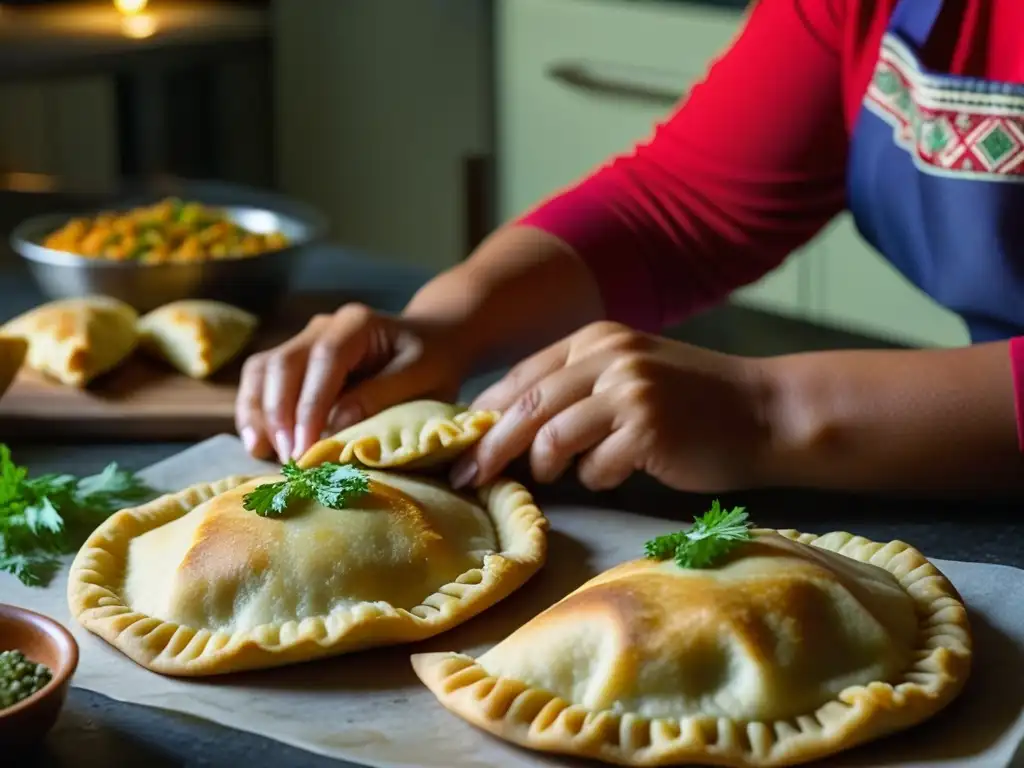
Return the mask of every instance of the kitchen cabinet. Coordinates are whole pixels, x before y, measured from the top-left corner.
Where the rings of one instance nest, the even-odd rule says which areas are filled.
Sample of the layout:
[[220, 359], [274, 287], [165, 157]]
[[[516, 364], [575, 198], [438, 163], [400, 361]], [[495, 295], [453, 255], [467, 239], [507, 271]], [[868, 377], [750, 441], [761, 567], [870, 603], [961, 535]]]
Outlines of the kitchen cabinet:
[[958, 316], [935, 302], [910, 282], [860, 237], [849, 214], [844, 212], [817, 239], [812, 257], [807, 318], [823, 324], [849, 329], [912, 345], [952, 347], [968, 344], [969, 337], [965, 324]]
[[467, 178], [485, 179], [486, 174], [470, 174], [467, 168], [492, 154], [491, 3], [467, 0], [278, 0], [274, 2], [278, 179], [282, 190], [320, 208], [329, 219], [332, 239], [347, 246], [436, 269], [448, 268], [466, 255], [468, 220], [487, 189], [467, 189]]
[[[684, 97], [688, 87], [703, 77], [711, 60], [725, 50], [742, 26], [742, 11], [712, 4], [659, 2], [648, 0], [496, 0], [497, 169], [499, 219], [509, 220], [647, 137]], [[734, 302], [911, 344], [954, 345], [967, 341], [960, 319], [934, 304], [881, 259], [859, 237], [845, 215], [794, 254], [779, 269], [733, 294]]]

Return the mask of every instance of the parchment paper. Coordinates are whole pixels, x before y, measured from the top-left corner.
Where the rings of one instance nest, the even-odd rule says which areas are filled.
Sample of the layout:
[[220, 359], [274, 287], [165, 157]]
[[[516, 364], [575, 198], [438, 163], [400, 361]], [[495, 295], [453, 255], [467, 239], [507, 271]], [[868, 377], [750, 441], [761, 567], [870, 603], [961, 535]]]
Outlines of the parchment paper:
[[[0, 599], [52, 616], [71, 628], [81, 646], [81, 661], [73, 684], [118, 700], [187, 713], [315, 752], [379, 768], [415, 766], [450, 768], [577, 766], [577, 762], [520, 750], [484, 734], [444, 710], [414, 676], [407, 657], [416, 650], [454, 650], [478, 654], [598, 572], [640, 553], [645, 539], [679, 527], [671, 522], [619, 512], [565, 507], [544, 508], [552, 523], [549, 560], [542, 572], [516, 594], [460, 627], [421, 644], [361, 653], [284, 669], [199, 681], [180, 681], [148, 672], [85, 631], [70, 618], [65, 598], [66, 570], [46, 589], [28, 588], [0, 573]], [[935, 560], [961, 592], [971, 610], [976, 645], [974, 673], [963, 695], [946, 711], [920, 727], [827, 761], [827, 765], [863, 768], [870, 766], [996, 768], [1024, 765], [1024, 756], [1013, 757], [1024, 741], [1024, 571], [1008, 567]], [[156, 488], [171, 490], [235, 473], [258, 472], [268, 467], [250, 459], [235, 438], [220, 435], [150, 468], [144, 474]]]

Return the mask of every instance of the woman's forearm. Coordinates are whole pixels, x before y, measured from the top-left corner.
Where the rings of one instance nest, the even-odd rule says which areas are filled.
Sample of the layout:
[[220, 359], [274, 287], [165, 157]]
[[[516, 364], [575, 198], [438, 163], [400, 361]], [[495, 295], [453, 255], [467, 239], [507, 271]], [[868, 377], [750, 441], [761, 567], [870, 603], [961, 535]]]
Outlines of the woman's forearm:
[[487, 366], [509, 363], [546, 345], [591, 322], [603, 319], [604, 309], [596, 281], [583, 260], [566, 244], [550, 234], [529, 226], [508, 225], [496, 231], [464, 262], [433, 279], [418, 292], [404, 310], [403, 315], [410, 318], [450, 326], [453, 330], [453, 343], [476, 371]]
[[994, 491], [1024, 488], [1024, 457], [1018, 447], [1013, 380], [1007, 343], [995, 343], [957, 349], [906, 351], [837, 351], [778, 357], [755, 363], [763, 376], [765, 396], [765, 420], [771, 437], [764, 455], [761, 478], [766, 485], [873, 490], [944, 491]]

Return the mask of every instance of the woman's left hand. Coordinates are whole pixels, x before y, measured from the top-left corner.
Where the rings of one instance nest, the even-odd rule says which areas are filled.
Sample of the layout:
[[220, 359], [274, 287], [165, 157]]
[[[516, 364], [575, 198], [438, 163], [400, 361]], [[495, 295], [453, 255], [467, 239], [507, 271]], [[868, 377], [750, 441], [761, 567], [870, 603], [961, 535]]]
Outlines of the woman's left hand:
[[525, 360], [477, 399], [474, 408], [502, 410], [504, 416], [452, 470], [452, 483], [457, 487], [482, 484], [495, 479], [510, 462], [528, 450], [532, 473], [538, 482], [554, 482], [579, 457], [577, 469], [581, 482], [592, 490], [606, 490], [623, 483], [634, 471], [643, 471], [672, 488], [700, 492], [722, 491], [756, 484], [759, 454], [768, 441], [761, 401], [762, 385], [755, 360], [733, 357], [635, 331], [615, 323], [601, 322], [587, 327]]

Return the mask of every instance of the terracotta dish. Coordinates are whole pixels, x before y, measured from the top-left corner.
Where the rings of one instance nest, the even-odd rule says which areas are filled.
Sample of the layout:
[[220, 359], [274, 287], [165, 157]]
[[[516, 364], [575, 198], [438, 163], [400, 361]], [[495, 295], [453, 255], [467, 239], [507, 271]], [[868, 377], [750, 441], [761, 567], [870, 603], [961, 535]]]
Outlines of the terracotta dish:
[[0, 742], [5, 748], [28, 745], [41, 739], [54, 725], [65, 701], [69, 685], [78, 663], [79, 653], [77, 643], [67, 629], [48, 617], [11, 605], [0, 604], [0, 651], [19, 650], [32, 661], [45, 664], [52, 672], [52, 680], [37, 693], [11, 707], [0, 710]]

